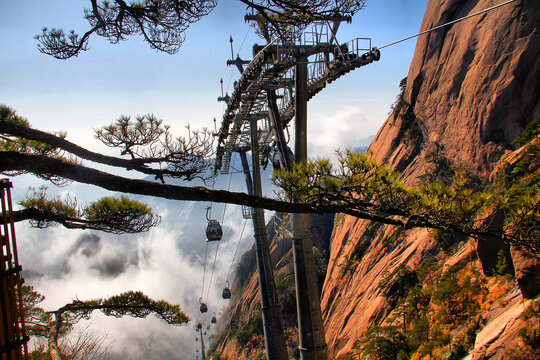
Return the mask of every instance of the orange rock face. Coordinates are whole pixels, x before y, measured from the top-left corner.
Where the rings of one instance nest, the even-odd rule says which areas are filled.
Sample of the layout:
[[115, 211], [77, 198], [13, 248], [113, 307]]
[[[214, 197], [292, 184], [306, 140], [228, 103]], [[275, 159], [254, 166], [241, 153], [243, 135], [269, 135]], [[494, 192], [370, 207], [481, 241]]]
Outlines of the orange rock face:
[[[323, 318], [326, 331], [326, 337], [331, 356], [337, 357], [351, 350], [355, 340], [361, 337], [371, 325], [380, 323], [388, 314], [385, 310], [386, 300], [381, 293], [379, 285], [384, 276], [392, 271], [402, 263], [406, 263], [413, 267], [417, 265], [427, 256], [433, 253], [433, 241], [427, 230], [421, 229], [412, 230], [396, 238], [397, 247], [393, 244], [385, 245], [383, 240], [399, 230], [391, 226], [381, 226], [373, 235], [369, 227], [374, 225], [368, 221], [357, 219], [350, 216], [344, 216], [342, 220], [337, 222], [334, 229], [330, 260], [327, 275], [323, 289], [321, 306], [323, 310]], [[367, 247], [363, 254], [354, 255], [360, 241], [368, 241]]]
[[[474, 17], [419, 37], [414, 57], [409, 72], [404, 98], [411, 105], [415, 124], [421, 132], [421, 140], [404, 142], [398, 135], [404, 122], [403, 117], [392, 115], [378, 133], [371, 146], [378, 160], [395, 166], [403, 172], [406, 178], [414, 178], [423, 172], [423, 156], [431, 151], [443, 152], [448, 158], [484, 174], [491, 170], [497, 156], [506, 150], [514, 136], [532, 119], [538, 118], [540, 107], [538, 96], [540, 89], [540, 44], [537, 26], [539, 22], [539, 2], [517, 1], [485, 14]], [[424, 30], [493, 6], [494, 2], [490, 0], [471, 1], [461, 0], [429, 1], [422, 26]]]
[[[495, 168], [498, 156], [509, 152], [512, 139], [528, 123], [540, 115], [540, 36], [537, 31], [540, 20], [540, 1], [517, 1], [500, 8], [424, 35], [419, 38], [403, 96], [404, 105], [392, 114], [379, 131], [370, 148], [377, 160], [398, 170], [407, 183], [413, 184], [426, 168], [425, 155], [435, 151], [442, 154], [456, 164], [461, 164], [479, 175], [487, 175]], [[379, 286], [383, 277], [401, 264], [405, 264], [412, 268], [431, 258], [441, 257], [441, 253], [428, 231], [421, 229], [411, 230], [401, 235], [398, 244], [388, 244], [388, 240], [396, 230], [390, 226], [381, 226], [374, 232], [372, 223], [340, 214], [336, 219], [332, 240], [330, 261], [322, 295], [322, 308], [327, 340], [331, 356], [338, 359], [352, 349], [355, 340], [359, 339], [371, 325], [382, 324], [389, 314]], [[505, 303], [505, 308], [488, 317], [472, 353], [474, 360], [499, 353], [516, 339], [519, 315], [524, 309], [523, 297], [515, 281], [510, 290], [513, 295]], [[494, 1], [438, 0], [429, 2], [422, 26], [425, 30], [493, 6]], [[476, 255], [476, 243], [471, 241], [446, 262], [446, 266], [474, 263], [481, 267]], [[528, 268], [538, 269], [538, 259], [529, 259]], [[514, 255], [514, 262], [520, 258]]]

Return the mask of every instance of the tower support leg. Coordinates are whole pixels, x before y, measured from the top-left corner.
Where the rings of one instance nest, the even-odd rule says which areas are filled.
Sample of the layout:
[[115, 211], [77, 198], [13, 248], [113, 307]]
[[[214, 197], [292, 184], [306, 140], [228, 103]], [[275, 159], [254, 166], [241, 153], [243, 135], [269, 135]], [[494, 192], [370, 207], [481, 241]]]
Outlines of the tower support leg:
[[[288, 360], [288, 356], [282, 322], [280, 307], [277, 294], [273, 271], [273, 268], [270, 256], [263, 209], [255, 208], [253, 219], [257, 263], [259, 275], [259, 283], [261, 299], [261, 307], [266, 349], [266, 356], [268, 360]], [[252, 180], [254, 196], [262, 197], [262, 189], [259, 158], [257, 126], [257, 120], [253, 119], [250, 121], [251, 133], [252, 159], [252, 169], [253, 175]]]
[[[300, 359], [305, 360], [327, 360], [328, 358], [321, 312], [319, 295], [312, 241], [309, 229], [309, 214], [293, 214], [293, 226], [294, 232], [293, 249], [297, 303]], [[297, 64], [295, 68], [295, 162], [299, 163], [307, 161], [307, 80], [308, 76], [307, 67], [307, 57], [299, 46], [297, 58]]]

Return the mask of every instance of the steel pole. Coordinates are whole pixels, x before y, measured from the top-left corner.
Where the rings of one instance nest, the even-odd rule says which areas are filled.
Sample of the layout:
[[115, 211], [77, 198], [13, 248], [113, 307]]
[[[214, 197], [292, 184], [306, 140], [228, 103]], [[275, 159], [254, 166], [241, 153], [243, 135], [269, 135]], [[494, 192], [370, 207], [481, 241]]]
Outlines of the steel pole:
[[276, 139], [276, 146], [278, 153], [280, 162], [283, 169], [287, 171], [291, 171], [292, 167], [292, 162], [293, 160], [289, 154], [289, 150], [285, 140], [282, 123], [280, 117], [278, 107], [277, 107], [275, 90], [268, 90], [267, 93], [268, 110], [268, 114], [273, 132]]
[[[298, 318], [300, 359], [305, 360], [327, 360], [328, 358], [321, 313], [318, 287], [311, 235], [309, 229], [309, 214], [293, 214], [293, 248]], [[307, 66], [308, 58], [303, 48], [299, 46], [295, 71], [295, 162], [299, 163], [307, 161], [307, 103], [308, 99], [307, 84], [308, 75]]]
[[242, 169], [243, 167], [244, 176], [248, 193], [249, 195], [253, 195], [253, 184], [251, 175], [248, 162], [245, 148], [243, 148], [238, 151], [241, 159]]
[[[273, 272], [273, 268], [270, 256], [263, 209], [258, 208], [254, 208], [253, 221], [257, 263], [259, 275], [259, 283], [261, 299], [261, 307], [266, 349], [266, 356], [268, 360], [288, 360], [288, 356], [284, 334], [280, 308], [275, 283]], [[252, 155], [252, 174], [253, 191], [255, 196], [262, 197], [262, 189], [259, 158], [257, 123], [256, 119], [250, 119]]]
[[205, 350], [204, 343], [204, 338], [203, 327], [202, 323], [199, 323], [199, 329], [201, 344], [201, 356], [202, 360], [206, 360]]

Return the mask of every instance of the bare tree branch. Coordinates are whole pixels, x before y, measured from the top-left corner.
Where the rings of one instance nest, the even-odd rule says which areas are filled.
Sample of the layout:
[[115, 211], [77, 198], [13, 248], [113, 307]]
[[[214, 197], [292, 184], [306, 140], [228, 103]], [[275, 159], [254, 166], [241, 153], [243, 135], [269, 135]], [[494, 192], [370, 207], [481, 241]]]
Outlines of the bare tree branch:
[[[131, 159], [126, 159], [108, 156], [90, 151], [68, 141], [63, 137], [48, 133], [8, 120], [12, 119], [15, 115], [0, 117], [0, 133], [4, 134], [4, 141], [10, 141], [10, 136], [18, 137], [43, 143], [54, 149], [61, 149], [83, 159], [103, 164], [137, 171], [148, 175], [152, 175], [164, 182], [163, 176], [169, 176], [191, 180], [195, 178], [207, 179], [211, 175], [207, 174], [211, 164], [208, 159], [213, 152], [213, 144], [211, 136], [208, 132], [190, 132], [188, 139], [178, 138], [174, 141], [166, 129], [153, 128], [157, 135], [143, 134], [146, 139], [130, 139], [122, 136], [116, 131], [114, 124], [96, 132], [107, 145], [116, 147], [125, 146], [124, 152], [133, 154]], [[134, 146], [148, 144], [153, 145], [154, 141], [159, 141], [162, 146], [162, 150], [143, 153], [136, 157]], [[155, 163], [164, 165], [157, 169], [148, 166]], [[124, 126], [129, 126], [129, 120], [123, 119]], [[163, 140], [158, 139], [161, 134], [165, 136]]]
[[78, 55], [82, 51], [88, 50], [88, 40], [94, 33], [105, 38], [114, 44], [126, 39], [129, 35], [140, 34], [151, 48], [171, 54], [177, 53], [184, 40], [184, 31], [192, 24], [210, 13], [217, 4], [217, 0], [193, 0], [189, 1], [171, 0], [159, 0], [131, 1], [117, 0], [103, 1], [91, 0], [92, 7], [85, 10], [85, 18], [92, 27], [81, 37], [72, 30], [66, 35], [63, 29], [50, 29], [44, 28], [41, 35], [34, 36], [39, 41], [38, 49], [43, 53], [64, 60]]

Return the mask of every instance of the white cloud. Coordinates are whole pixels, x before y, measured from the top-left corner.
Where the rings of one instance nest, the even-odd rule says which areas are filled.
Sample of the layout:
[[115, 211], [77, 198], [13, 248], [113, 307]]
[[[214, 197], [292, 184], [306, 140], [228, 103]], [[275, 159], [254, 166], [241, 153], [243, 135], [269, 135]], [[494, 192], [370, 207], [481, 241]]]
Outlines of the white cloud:
[[308, 157], [320, 156], [325, 157], [332, 157], [336, 149], [341, 149], [358, 147], [361, 140], [375, 134], [376, 129], [379, 125], [379, 121], [367, 116], [361, 108], [353, 106], [342, 106], [344, 105], [331, 108], [315, 107], [309, 112], [308, 129]]
[[[43, 230], [32, 229], [26, 224], [17, 224], [20, 259], [24, 269], [38, 271], [46, 276], [39, 278], [28, 278], [27, 284], [34, 285], [47, 299], [40, 305], [47, 310], [53, 310], [77, 298], [81, 300], [110, 296], [129, 290], [139, 290], [155, 299], [162, 299], [180, 306], [194, 320], [200, 319], [207, 322], [228, 303], [220, 298], [227, 274], [231, 268], [232, 259], [244, 221], [238, 207], [230, 205], [226, 209], [223, 240], [219, 243], [205, 243], [204, 236], [206, 222], [204, 215], [204, 204], [166, 201], [151, 199], [152, 206], [164, 217], [160, 226], [144, 234], [117, 236], [95, 232], [67, 230], [59, 226]], [[92, 328], [107, 333], [113, 352], [119, 358], [142, 359], [179, 359], [195, 353], [196, 346], [201, 346], [194, 341], [195, 333], [192, 323], [188, 326], [172, 327], [151, 316], [146, 319], [111, 318], [95, 313], [91, 318]], [[244, 234], [244, 239], [236, 260], [246, 248], [252, 244], [251, 225], [249, 221]], [[198, 301], [202, 291], [210, 311], [201, 316]], [[202, 288], [204, 258], [206, 245], [208, 252], [204, 293]], [[215, 208], [216, 216], [221, 220], [224, 208]], [[85, 327], [88, 322], [82, 320], [78, 327]], [[214, 259], [218, 260], [212, 275]], [[216, 249], [219, 244], [219, 252], [216, 258]], [[118, 267], [106, 267], [112, 263]]]

